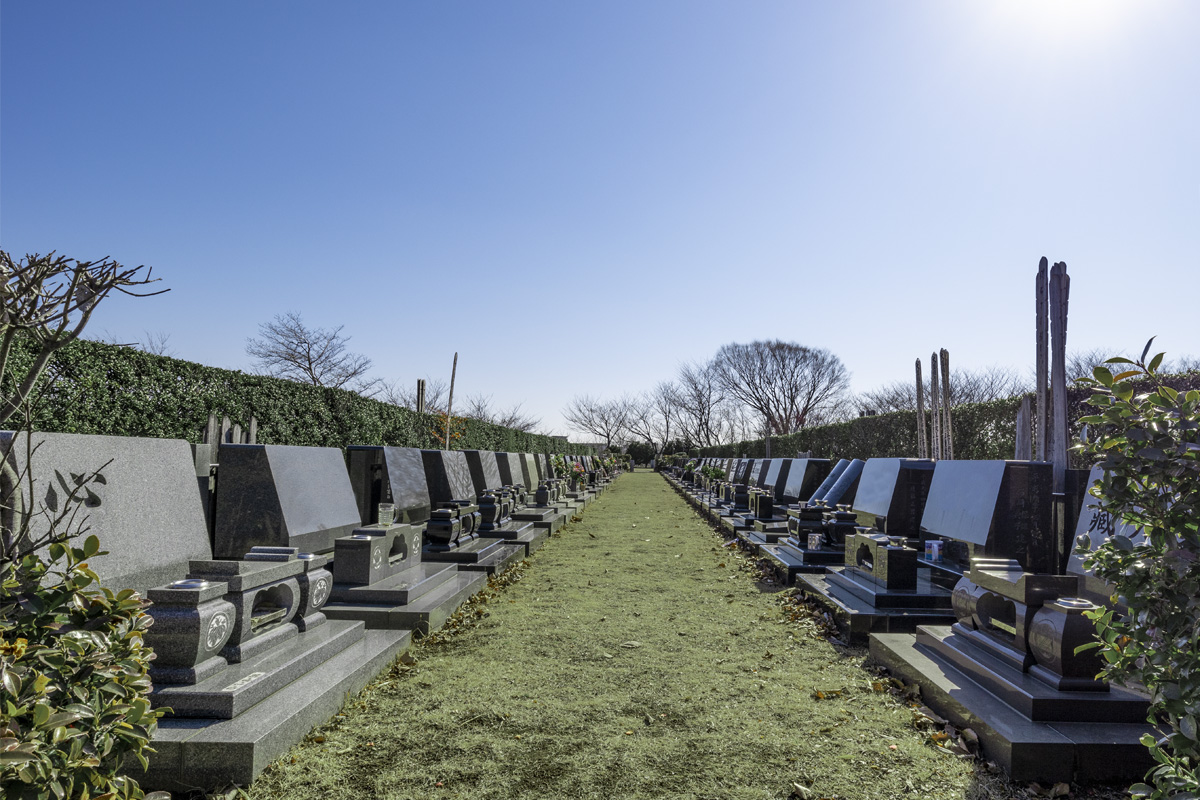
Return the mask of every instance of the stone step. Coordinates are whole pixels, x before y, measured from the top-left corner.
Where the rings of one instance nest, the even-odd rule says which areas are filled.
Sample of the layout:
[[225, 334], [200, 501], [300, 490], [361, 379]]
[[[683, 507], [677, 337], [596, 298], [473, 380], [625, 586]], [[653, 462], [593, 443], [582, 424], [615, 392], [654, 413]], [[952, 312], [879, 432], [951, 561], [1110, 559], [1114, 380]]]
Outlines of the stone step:
[[476, 593], [486, 586], [487, 574], [479, 571], [465, 571], [451, 565], [452, 577], [428, 593], [416, 598], [413, 602], [391, 606], [383, 604], [357, 604], [340, 602], [327, 604], [323, 610], [330, 619], [351, 619], [364, 621], [368, 629], [411, 630], [424, 636], [440, 628], [454, 611]]
[[421, 562], [387, 578], [368, 585], [359, 586], [335, 585], [331, 596], [332, 600], [355, 604], [373, 604], [404, 605], [435, 589], [443, 583], [452, 579], [455, 568], [453, 564], [443, 563]]
[[895, 677], [920, 685], [922, 702], [960, 728], [970, 728], [978, 735], [984, 756], [999, 765], [1015, 782], [1037, 781], [1047, 785], [1063, 781], [1133, 781], [1143, 776], [1153, 763], [1146, 748], [1139, 741], [1141, 735], [1154, 732], [1146, 723], [1064, 722], [1038, 722], [1029, 719], [978, 684], [967, 675], [918, 646], [912, 633], [876, 633], [869, 636], [871, 660], [884, 665]]
[[230, 665], [197, 684], [187, 685], [157, 684], [150, 697], [153, 707], [171, 707], [173, 717], [200, 717], [231, 719], [287, 685], [322, 662], [361, 639], [365, 631], [361, 623], [328, 621], [299, 634], [286, 643], [249, 660]]
[[340, 710], [347, 697], [359, 691], [409, 645], [411, 631], [368, 630], [355, 642], [236, 717], [227, 720], [171, 717], [160, 721], [152, 743], [157, 752], [150, 755], [149, 771], [143, 773], [135, 763], [127, 770], [144, 788], [186, 792], [201, 788], [215, 790], [235, 783], [246, 787], [271, 762], [304, 737], [315, 726], [325, 722]]

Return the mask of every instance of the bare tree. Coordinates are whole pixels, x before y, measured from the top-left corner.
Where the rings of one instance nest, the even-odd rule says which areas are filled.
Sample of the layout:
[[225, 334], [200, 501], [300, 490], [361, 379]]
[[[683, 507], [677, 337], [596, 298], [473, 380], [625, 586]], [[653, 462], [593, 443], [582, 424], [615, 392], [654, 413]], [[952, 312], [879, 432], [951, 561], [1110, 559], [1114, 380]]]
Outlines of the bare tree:
[[344, 325], [333, 329], [307, 328], [298, 312], [288, 312], [260, 325], [260, 338], [247, 338], [246, 353], [257, 360], [256, 366], [266, 374], [293, 381], [335, 388], [345, 388], [371, 397], [381, 389], [379, 379], [369, 380], [365, 377], [371, 366], [371, 360], [363, 355], [347, 352], [346, 345], [350, 338], [341, 334]]
[[175, 351], [169, 344], [170, 334], [160, 331], [156, 332], [144, 331], [144, 336], [142, 341], [138, 343], [138, 349], [149, 354], [171, 357], [176, 355]]
[[[13, 379], [0, 398], [0, 424], [6, 424], [18, 417], [28, 426], [31, 397], [46, 371], [53, 353], [80, 337], [98, 304], [114, 292], [139, 297], [160, 294], [168, 290], [151, 292], [138, 289], [156, 281], [145, 266], [129, 268], [107, 258], [92, 262], [83, 262], [50, 253], [27, 255], [18, 262], [8, 252], [0, 250], [0, 376]], [[7, 563], [20, 548], [42, 544], [29, 541], [28, 516], [23, 513], [28, 506], [20, 487], [20, 476], [7, 449], [0, 457], [0, 496], [0, 563]], [[13, 360], [14, 348], [21, 339], [30, 342], [34, 348], [32, 360]], [[22, 518], [26, 521], [18, 525], [15, 521]]]
[[492, 395], [486, 396], [477, 394], [466, 397], [465, 408], [461, 413], [462, 416], [487, 422], [523, 432], [531, 432], [541, 423], [541, 419], [532, 417], [522, 410], [523, 403], [518, 403], [508, 409], [492, 409]]
[[682, 437], [701, 446], [710, 446], [722, 443], [728, 424], [730, 405], [712, 363], [704, 364], [689, 363], [680, 366], [677, 383], [670, 398], [676, 405], [678, 424]]
[[603, 441], [606, 449], [611, 449], [614, 444], [626, 430], [629, 413], [628, 398], [606, 401], [584, 395], [574, 397], [562, 413], [565, 420], [576, 430], [593, 435]]
[[716, 378], [730, 397], [758, 413], [771, 433], [780, 435], [799, 431], [812, 422], [815, 416], [831, 408], [847, 391], [849, 384], [849, 373], [837, 356], [825, 350], [810, 348], [794, 343], [775, 340], [723, 345], [712, 361]]
[[649, 398], [661, 427], [658, 438], [664, 448], [671, 441], [672, 423], [677, 421], [680, 412], [679, 389], [677, 385], [668, 381], [659, 383], [651, 393]]
[[[1012, 367], [992, 366], [976, 370], [959, 370], [951, 372], [951, 403], [956, 405], [985, 402], [1018, 396], [1032, 390], [1031, 382]], [[911, 381], [897, 381], [859, 394], [852, 400], [851, 407], [855, 413], [870, 412], [916, 411], [916, 398], [915, 383]], [[933, 389], [927, 379], [923, 384], [927, 397]]]
[[634, 438], [644, 442], [652, 448], [655, 452], [659, 452], [660, 444], [665, 441], [663, 437], [664, 424], [653, 394], [651, 393], [628, 398], [627, 402], [629, 411], [625, 430]]
[[[406, 407], [413, 410], [417, 409], [417, 390], [415, 380], [404, 385], [398, 381], [382, 382], [379, 399], [390, 404]], [[446, 402], [448, 398], [448, 382], [439, 378], [425, 378], [425, 410], [429, 413], [443, 414], [446, 410]]]

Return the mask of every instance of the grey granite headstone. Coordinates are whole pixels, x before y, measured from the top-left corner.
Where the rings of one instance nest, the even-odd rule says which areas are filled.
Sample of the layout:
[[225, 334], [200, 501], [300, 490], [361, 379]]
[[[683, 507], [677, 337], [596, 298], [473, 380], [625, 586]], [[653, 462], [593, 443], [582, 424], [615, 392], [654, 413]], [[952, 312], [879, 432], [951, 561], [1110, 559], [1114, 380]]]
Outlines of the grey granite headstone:
[[536, 490], [541, 479], [537, 469], [535, 458], [532, 454], [526, 453], [520, 454], [521, 465], [526, 487], [531, 491]]
[[347, 447], [348, 466], [363, 525], [375, 524], [378, 520], [378, 503], [391, 503], [395, 504], [395, 522], [422, 523], [429, 518], [431, 503], [421, 451], [416, 448], [361, 446]]
[[458, 500], [475, 501], [476, 494], [466, 456], [463, 451], [422, 450], [422, 456], [430, 499], [432, 505]]
[[213, 551], [216, 558], [240, 558], [256, 546], [296, 547], [303, 552], [324, 553], [332, 551], [335, 539], [349, 534], [362, 524], [359, 509], [341, 450], [337, 448], [250, 444], [221, 444], [219, 451], [216, 514]]
[[521, 461], [519, 455], [514, 453], [499, 452], [495, 454], [501, 480], [501, 485], [511, 486], [524, 485], [526, 489], [530, 488], [528, 483], [525, 479], [521, 466]]
[[501, 477], [495, 455], [492, 451], [469, 450], [463, 452], [469, 469], [469, 475], [476, 494], [481, 494], [486, 491], [502, 487], [504, 483]]
[[[144, 593], [150, 588], [184, 578], [189, 560], [212, 558], [190, 445], [182, 440], [34, 432], [31, 442], [38, 447], [32, 456], [33, 512], [43, 506], [60, 508], [74, 484], [72, 475], [86, 476], [102, 466], [103, 484], [90, 485], [97, 501], [85, 501], [77, 519], [86, 518], [87, 535], [96, 534], [106, 555], [88, 559], [103, 585], [115, 591], [128, 588]], [[19, 473], [25, 469], [26, 437], [17, 433], [11, 456]], [[34, 536], [47, 532], [45, 519], [36, 515], [30, 522]], [[14, 433], [2, 432], [0, 443], [6, 450], [14, 440]]]

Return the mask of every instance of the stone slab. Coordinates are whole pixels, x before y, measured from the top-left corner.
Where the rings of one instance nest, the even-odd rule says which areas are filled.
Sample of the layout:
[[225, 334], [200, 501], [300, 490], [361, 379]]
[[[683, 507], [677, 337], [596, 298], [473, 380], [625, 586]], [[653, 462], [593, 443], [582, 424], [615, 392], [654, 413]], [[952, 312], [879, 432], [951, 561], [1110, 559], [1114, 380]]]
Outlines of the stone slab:
[[[32, 442], [37, 448], [33, 455], [34, 510], [47, 503], [59, 508], [73, 485], [72, 474], [84, 476], [103, 466], [104, 483], [91, 486], [96, 499], [83, 505], [81, 516], [86, 515], [87, 533], [97, 535], [106, 554], [88, 560], [105, 586], [115, 591], [130, 588], [140, 592], [184, 578], [189, 560], [212, 558], [211, 548], [189, 443], [181, 440], [34, 432]], [[24, 469], [26, 448], [25, 437], [17, 435], [11, 456], [19, 472]], [[35, 535], [46, 531], [44, 522], [36, 517], [31, 524]], [[7, 448], [15, 435], [0, 432], [0, 444]]]
[[978, 735], [985, 758], [998, 764], [1012, 779], [1020, 782], [1037, 781], [1047, 785], [1062, 781], [1087, 781], [1136, 780], [1153, 764], [1138, 738], [1150, 729], [1146, 724], [1112, 723], [1047, 723], [1031, 721], [950, 665], [944, 663], [918, 648], [914, 634], [877, 632], [869, 637], [871, 658], [889, 669], [895, 677], [921, 685], [922, 702], [960, 728], [969, 727]]
[[805, 596], [823, 606], [831, 612], [852, 643], [865, 643], [869, 634], [889, 632], [913, 632], [919, 625], [945, 624], [954, 620], [953, 612], [924, 609], [911, 609], [899, 608], [879, 609], [856, 596], [848, 593], [835, 595], [830, 589], [826, 574], [801, 574], [796, 575], [796, 585]]
[[462, 500], [475, 502], [476, 494], [465, 454], [460, 451], [421, 450], [427, 485], [431, 502], [435, 506], [440, 503]]
[[828, 474], [832, 466], [828, 459], [792, 459], [783, 487], [777, 489], [776, 496], [782, 502], [793, 503], [809, 499]]
[[187, 792], [197, 788], [215, 790], [235, 783], [246, 787], [271, 762], [304, 737], [315, 726], [323, 723], [339, 711], [347, 697], [359, 691], [408, 646], [412, 633], [407, 630], [367, 630], [358, 642], [232, 720], [166, 718], [160, 722], [152, 745], [159, 751], [151, 755], [149, 772], [129, 771], [145, 788]]
[[280, 690], [342, 650], [352, 646], [363, 637], [364, 628], [360, 623], [344, 622], [326, 622], [299, 634], [285, 645], [273, 648], [258, 656], [229, 666], [195, 685], [159, 685], [151, 695], [152, 706], [172, 708], [172, 717], [204, 717], [218, 719], [231, 719]]
[[216, 558], [240, 558], [254, 546], [298, 547], [302, 552], [325, 553], [332, 551], [334, 539], [348, 534], [362, 522], [341, 450], [333, 448], [248, 444], [220, 444], [219, 453], [216, 511], [213, 552]]
[[351, 586], [335, 583], [331, 595], [332, 600], [350, 603], [367, 604], [404, 605], [435, 589], [443, 583], [453, 578], [455, 568], [453, 564], [419, 562], [388, 577], [370, 584]]
[[322, 610], [331, 619], [350, 619], [364, 621], [368, 629], [411, 630], [423, 636], [440, 628], [454, 611], [476, 593], [486, 586], [487, 576], [486, 572], [460, 570], [451, 565], [452, 569], [450, 578], [431, 591], [407, 603], [395, 605], [334, 602], [326, 605]]

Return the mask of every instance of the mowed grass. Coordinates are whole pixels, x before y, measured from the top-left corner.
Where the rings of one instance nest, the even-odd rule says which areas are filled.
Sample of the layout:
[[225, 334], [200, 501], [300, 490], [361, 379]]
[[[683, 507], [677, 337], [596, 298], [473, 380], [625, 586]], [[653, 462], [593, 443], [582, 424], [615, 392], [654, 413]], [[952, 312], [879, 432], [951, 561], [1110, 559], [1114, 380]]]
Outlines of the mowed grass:
[[275, 763], [250, 788], [252, 798], [754, 798], [788, 798], [799, 783], [815, 798], [968, 797], [983, 793], [971, 764], [940, 751], [910, 724], [911, 712], [892, 697], [872, 690], [873, 676], [861, 669], [861, 659], [847, 656], [787, 619], [775, 594], [760, 592], [745, 559], [724, 547], [708, 525], [654, 472], [622, 475], [611, 489], [518, 569], [520, 578], [471, 608], [456, 633], [417, 644], [405, 659], [346, 705], [342, 715]]

